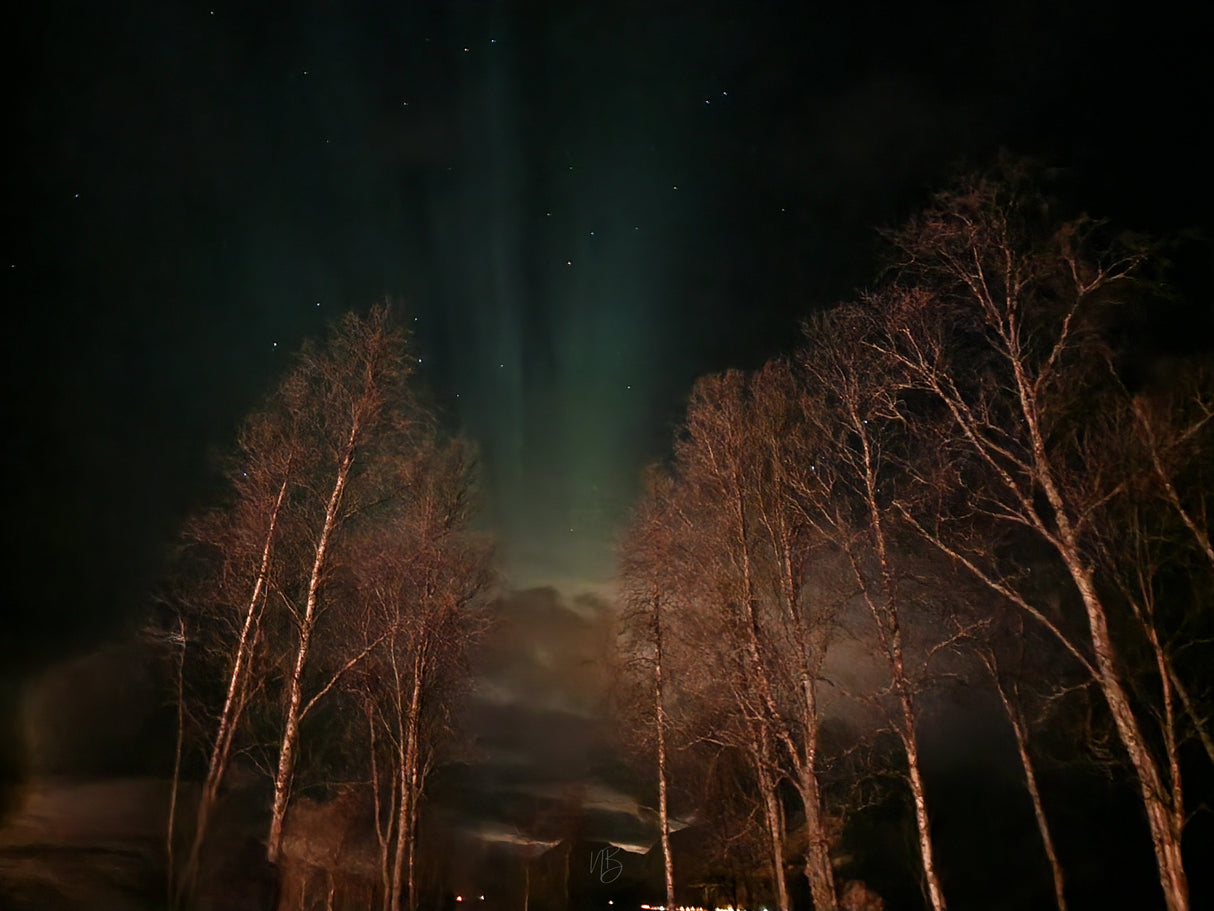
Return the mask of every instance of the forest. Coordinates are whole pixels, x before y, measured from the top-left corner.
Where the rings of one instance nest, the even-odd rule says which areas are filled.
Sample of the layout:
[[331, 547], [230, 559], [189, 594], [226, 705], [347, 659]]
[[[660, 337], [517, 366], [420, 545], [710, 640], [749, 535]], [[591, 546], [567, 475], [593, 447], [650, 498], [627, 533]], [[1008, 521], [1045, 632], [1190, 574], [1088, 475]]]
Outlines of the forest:
[[[1067, 209], [1026, 165], [962, 177], [885, 239], [885, 266], [856, 299], [806, 314], [799, 346], [753, 370], [732, 369], [696, 380], [667, 456], [650, 466], [620, 542], [606, 673], [612, 747], [650, 824], [645, 855], [616, 860], [617, 842], [579, 827], [577, 801], [531, 814], [528, 838], [514, 838], [512, 888], [466, 899], [501, 908], [741, 907], [791, 909], [1199, 907], [1209, 900], [1214, 737], [1211, 722], [1214, 553], [1210, 527], [1214, 384], [1208, 340], [1175, 351], [1157, 343], [1158, 325], [1194, 308], [1168, 270], [1174, 246]], [[440, 908], [466, 901], [452, 861], [464, 849], [441, 809], [443, 777], [478, 754], [463, 706], [477, 689], [474, 654], [493, 637], [502, 597], [492, 542], [479, 523], [476, 447], [444, 426], [410, 367], [418, 359], [392, 307], [340, 319], [323, 343], [308, 346], [242, 429], [215, 506], [187, 523], [147, 629], [176, 718], [163, 899], [172, 908]]]

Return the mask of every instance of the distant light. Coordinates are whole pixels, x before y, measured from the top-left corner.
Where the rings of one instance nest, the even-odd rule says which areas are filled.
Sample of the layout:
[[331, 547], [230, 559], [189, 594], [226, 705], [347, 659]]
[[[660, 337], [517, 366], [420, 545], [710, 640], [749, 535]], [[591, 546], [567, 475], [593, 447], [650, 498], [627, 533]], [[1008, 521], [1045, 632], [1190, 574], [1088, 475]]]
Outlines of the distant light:
[[463, 900], [463, 896], [461, 895], [457, 895], [455, 900], [457, 901], [455, 902], [462, 902]]

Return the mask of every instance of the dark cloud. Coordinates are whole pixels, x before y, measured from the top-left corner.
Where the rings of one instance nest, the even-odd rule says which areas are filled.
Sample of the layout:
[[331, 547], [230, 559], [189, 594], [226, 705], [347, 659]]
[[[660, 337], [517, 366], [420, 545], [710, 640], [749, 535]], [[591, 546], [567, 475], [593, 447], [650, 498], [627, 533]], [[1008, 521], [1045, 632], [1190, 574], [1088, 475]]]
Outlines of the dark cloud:
[[[594, 594], [569, 598], [551, 587], [515, 592], [498, 602], [497, 625], [474, 659], [476, 680], [460, 723], [462, 729], [475, 733], [468, 760], [444, 775], [436, 785], [435, 800], [468, 835], [493, 842], [512, 841], [521, 844], [556, 836], [536, 822], [557, 813], [637, 816], [636, 798], [619, 789], [632, 786], [612, 761], [614, 734], [607, 717], [608, 665], [613, 623], [607, 604]], [[609, 834], [610, 826], [600, 821], [601, 836]]]

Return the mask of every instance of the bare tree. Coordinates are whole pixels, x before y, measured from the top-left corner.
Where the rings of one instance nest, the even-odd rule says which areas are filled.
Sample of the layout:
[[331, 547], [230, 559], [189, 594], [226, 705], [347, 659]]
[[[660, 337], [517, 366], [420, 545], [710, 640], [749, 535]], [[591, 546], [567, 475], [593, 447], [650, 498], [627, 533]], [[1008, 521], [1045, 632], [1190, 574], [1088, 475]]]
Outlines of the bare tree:
[[[787, 776], [801, 798], [808, 837], [805, 870], [818, 909], [837, 906], [819, 783], [817, 684], [830, 627], [830, 612], [805, 597], [805, 576], [816, 540], [802, 513], [790, 501], [798, 454], [786, 442], [795, 419], [790, 370], [775, 364], [753, 378], [737, 372], [702, 378], [693, 389], [681, 435], [677, 441], [673, 480], [664, 493], [666, 534], [679, 543], [664, 554], [668, 598], [673, 591], [681, 605], [675, 619], [680, 626], [694, 618], [689, 601], [718, 613], [701, 626], [718, 643], [727, 642], [731, 655], [720, 666], [735, 669], [730, 679], [740, 724], [716, 736], [741, 736], [754, 760], [776, 861], [777, 896], [787, 905], [783, 865], [784, 818], [777, 791]], [[686, 567], [671, 580], [669, 566]]]
[[[274, 796], [267, 842], [267, 859], [276, 864], [281, 847], [283, 824], [294, 777], [301, 722], [347, 671], [373, 647], [371, 642], [316, 680], [305, 700], [306, 674], [318, 623], [330, 605], [324, 601], [324, 584], [332, 573], [336, 539], [349, 516], [345, 500], [351, 478], [360, 479], [361, 457], [372, 454], [389, 457], [388, 477], [393, 454], [381, 448], [384, 437], [392, 439], [412, 418], [404, 334], [392, 327], [387, 307], [375, 307], [366, 319], [348, 315], [322, 349], [305, 347], [299, 366], [282, 387], [287, 410], [299, 427], [311, 459], [295, 513], [302, 526], [294, 574], [280, 576], [275, 592], [294, 623], [297, 636], [286, 683], [286, 703], [274, 782]], [[361, 476], [383, 483], [383, 477], [373, 464]], [[373, 503], [382, 493], [378, 488], [363, 495]]]
[[666, 907], [675, 907], [673, 861], [670, 842], [667, 748], [669, 725], [666, 708], [664, 617], [678, 597], [676, 575], [679, 563], [676, 542], [677, 518], [674, 512], [674, 483], [672, 478], [652, 468], [647, 478], [646, 489], [621, 546], [619, 577], [624, 610], [623, 623], [626, 635], [633, 640], [626, 647], [633, 651], [632, 659], [649, 665], [652, 682], [652, 728], [655, 741], [660, 844], [662, 849]]
[[[188, 522], [178, 577], [164, 599], [180, 629], [178, 681], [179, 739], [184, 735], [186, 714], [208, 714], [204, 699], [185, 692], [187, 656], [204, 679], [203, 686], [213, 679], [222, 689], [222, 701], [214, 717], [196, 721], [205, 754], [205, 767], [184, 865], [171, 901], [183, 903], [195, 888], [204, 843], [251, 694], [258, 688], [254, 679], [266, 669], [254, 667], [275, 553], [282, 534], [280, 519], [291, 478], [292, 463], [299, 448], [280, 398], [275, 397], [244, 424], [228, 475], [233, 494], [231, 503]], [[169, 825], [173, 828], [177, 807], [174, 799]], [[179, 741], [177, 766], [180, 770], [182, 745]]]
[[[1161, 887], [1170, 911], [1189, 908], [1188, 887], [1181, 851], [1180, 792], [1161, 770], [1141, 711], [1133, 703], [1107, 585], [1092, 557], [1092, 518], [1125, 488], [1080, 464], [1091, 416], [1117, 397], [1111, 354], [1100, 331], [1111, 307], [1138, 295], [1150, 249], [1133, 239], [1111, 237], [1102, 225], [1090, 220], [1052, 221], [1049, 205], [1014, 174], [1007, 179], [967, 179], [892, 238], [902, 260], [891, 281], [868, 302], [882, 332], [873, 346], [894, 365], [907, 396], [917, 397], [915, 429], [933, 428], [931, 445], [946, 455], [953, 475], [943, 486], [957, 497], [949, 510], [903, 511], [924, 536], [989, 587], [1046, 626], [1095, 677], [1137, 781], [1156, 856]], [[978, 525], [1023, 535], [1043, 545], [1064, 567], [1082, 611], [1086, 630], [1081, 637], [1056, 625], [998, 563], [999, 550]], [[939, 475], [922, 479], [928, 487], [942, 483]]]
[[450, 705], [468, 678], [467, 652], [484, 629], [483, 597], [490, 581], [487, 542], [471, 533], [472, 467], [467, 447], [461, 443], [441, 444], [431, 441], [421, 446], [408, 482], [409, 494], [385, 516], [376, 516], [355, 547], [354, 571], [365, 612], [360, 641], [370, 654], [347, 683], [363, 706], [367, 722], [372, 797], [381, 864], [384, 911], [417, 906], [416, 848], [421, 801], [428, 776], [439, 756], [438, 750], [451, 736], [448, 721]]
[[[1013, 733], [1019, 759], [1034, 812], [1034, 818], [1051, 873], [1056, 907], [1061, 911], [1067, 908], [1064, 871], [1058, 856], [1038, 782], [1038, 775], [1030, 745], [1032, 721], [1026, 714], [1025, 703], [1029, 697], [1025, 690], [1025, 676], [1030, 669], [1025, 647], [1026, 642], [1031, 642], [1038, 653], [1052, 654], [1047, 645], [1028, 635], [1022, 615], [1011, 619], [1011, 628], [997, 631], [985, 637], [975, 645], [976, 654], [989, 675]], [[1052, 702], [1066, 695], [1071, 687], [1059, 681], [1057, 671], [1038, 675], [1044, 677], [1048, 685], [1057, 684], [1053, 692], [1041, 700], [1046, 710]], [[1083, 676], [1070, 686], [1085, 687], [1091, 678]], [[1040, 672], [1042, 662], [1034, 662]]]
[[204, 738], [205, 772], [187, 858], [176, 892], [180, 902], [193, 887], [209, 824], [253, 699], [258, 696], [261, 714], [273, 714], [275, 695], [281, 694], [273, 764], [274, 795], [267, 840], [267, 858], [276, 864], [299, 754], [301, 725], [336, 685], [380, 643], [349, 636], [361, 609], [353, 588], [345, 580], [353, 541], [367, 538], [366, 525], [392, 514], [393, 507], [412, 496], [430, 424], [412, 393], [405, 333], [394, 327], [388, 307], [379, 305], [364, 317], [346, 315], [322, 345], [306, 345], [291, 370], [244, 427], [229, 475], [232, 493], [228, 503], [188, 524], [180, 582], [171, 599], [194, 633], [185, 646], [201, 679], [202, 698], [191, 700], [191, 712], [211, 718]]
[[[1214, 582], [1214, 553], [1209, 524], [1210, 494], [1214, 481], [1209, 475], [1208, 453], [1214, 445], [1214, 373], [1208, 363], [1184, 365], [1164, 389], [1147, 389], [1130, 399], [1133, 433], [1142, 467], [1127, 521], [1134, 534], [1117, 536], [1115, 529], [1126, 521], [1117, 515], [1106, 521], [1105, 552], [1118, 565], [1136, 570], [1129, 580], [1122, 569], [1120, 586], [1155, 651], [1157, 668], [1166, 677], [1209, 761], [1214, 765], [1214, 736], [1211, 732], [1208, 698], [1198, 700], [1177, 668], [1176, 647], [1159, 644], [1154, 605], [1152, 569], [1159, 570], [1161, 561], [1184, 565], [1191, 581], [1194, 600], [1179, 623], [1170, 624], [1174, 638], [1201, 612], [1200, 604], [1210, 598]], [[1142, 558], [1136, 567], [1116, 558], [1118, 541]], [[1159, 550], [1159, 539], [1187, 541], [1187, 547]], [[1173, 536], [1153, 529], [1180, 523]], [[1209, 636], [1209, 629], [1194, 629], [1189, 639]], [[1160, 503], [1171, 522], [1158, 515]], [[1099, 452], [1107, 457], [1108, 447]]]
[[[843, 307], [806, 324], [807, 345], [800, 362], [807, 377], [801, 402], [805, 424], [811, 429], [810, 472], [801, 476], [800, 502], [807, 515], [824, 536], [835, 542], [850, 568], [857, 591], [873, 623], [877, 649], [889, 672], [889, 688], [874, 700], [887, 717], [906, 757], [908, 782], [914, 807], [917, 838], [927, 898], [935, 911], [944, 911], [946, 903], [936, 864], [926, 787], [922, 772], [918, 730], [918, 693], [927, 668], [916, 668], [908, 660], [904, 629], [908, 607], [915, 603], [904, 572], [899, 572], [891, 540], [892, 528], [897, 522], [890, 500], [899, 469], [894, 450], [901, 434], [901, 417], [895, 408], [897, 392], [884, 359], [872, 353], [865, 342], [869, 327], [865, 315], [854, 308]], [[886, 706], [885, 694], [892, 698], [892, 709]]]

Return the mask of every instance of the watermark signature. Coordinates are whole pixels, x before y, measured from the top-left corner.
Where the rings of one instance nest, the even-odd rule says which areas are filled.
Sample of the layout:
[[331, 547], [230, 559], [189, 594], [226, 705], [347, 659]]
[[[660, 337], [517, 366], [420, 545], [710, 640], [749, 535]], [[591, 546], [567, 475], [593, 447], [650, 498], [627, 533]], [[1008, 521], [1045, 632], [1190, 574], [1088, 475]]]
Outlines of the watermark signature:
[[610, 846], [591, 852], [590, 863], [590, 873], [593, 874], [597, 872], [601, 883], [609, 884], [618, 879], [623, 870], [623, 863], [615, 858], [621, 849], [618, 847]]

